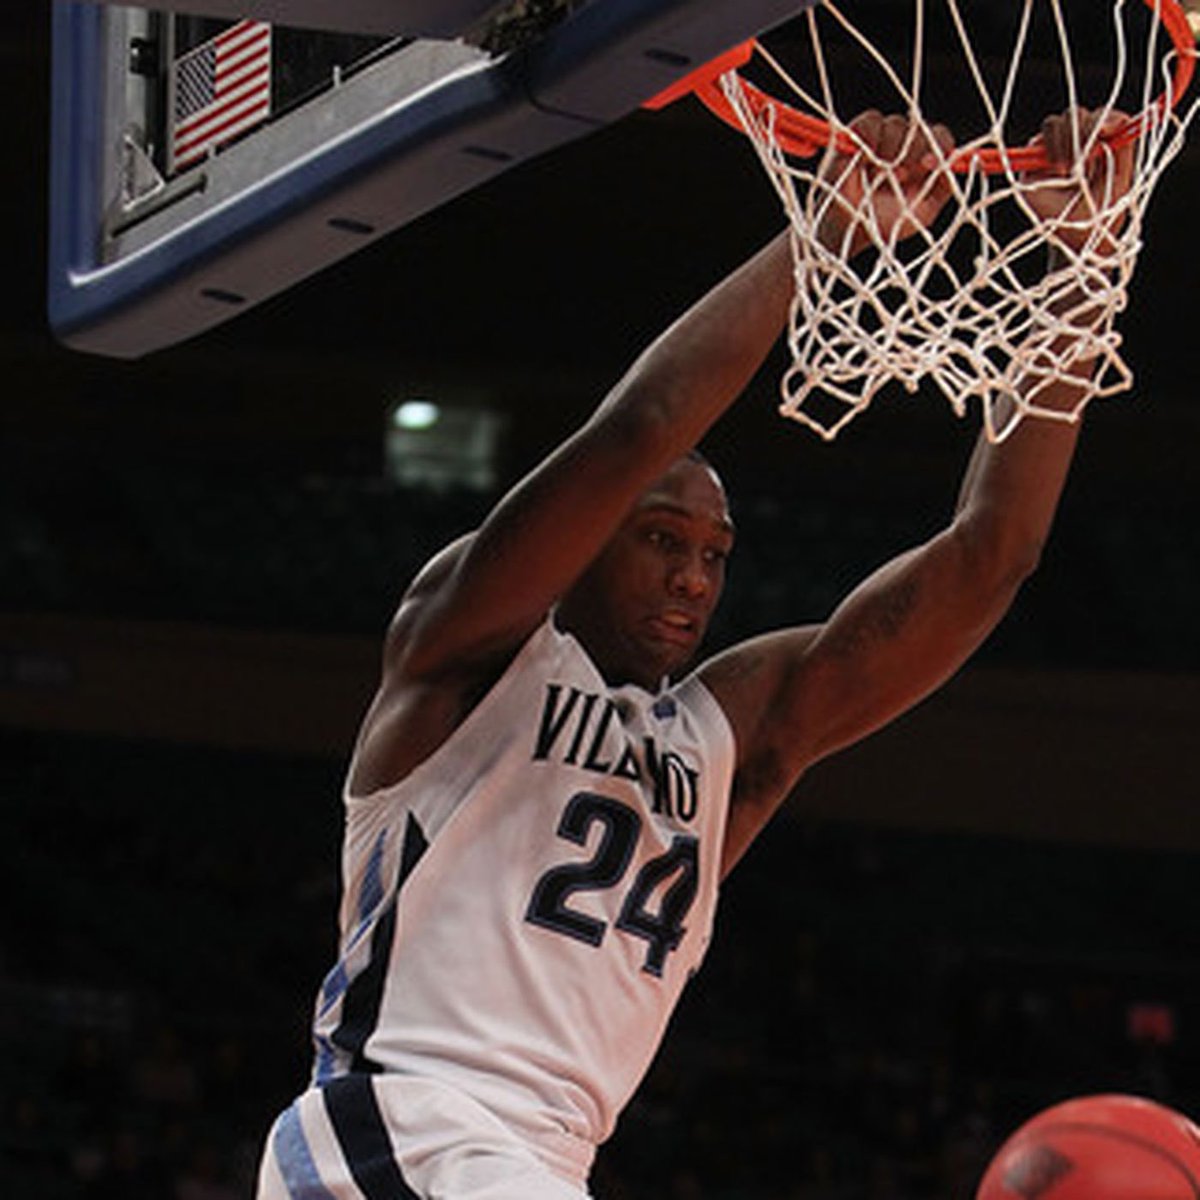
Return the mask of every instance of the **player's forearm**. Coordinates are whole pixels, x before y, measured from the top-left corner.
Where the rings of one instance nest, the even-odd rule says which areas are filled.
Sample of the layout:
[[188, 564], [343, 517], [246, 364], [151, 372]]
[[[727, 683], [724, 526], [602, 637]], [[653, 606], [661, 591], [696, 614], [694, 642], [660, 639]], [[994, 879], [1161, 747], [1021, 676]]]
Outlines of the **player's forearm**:
[[[1079, 424], [1032, 416], [1026, 419], [1000, 444], [990, 444], [982, 433], [963, 482], [955, 519], [981, 547], [980, 561], [999, 576], [1028, 574], [1036, 566], [1052, 524], [1078, 440]], [[1070, 384], [1057, 385], [1063, 404], [1069, 403]]]
[[793, 292], [791, 256], [787, 236], [782, 234], [700, 300], [647, 348], [606, 403], [606, 407], [633, 404], [650, 407], [674, 434], [664, 452], [674, 458], [692, 447], [743, 391], [783, 331]]

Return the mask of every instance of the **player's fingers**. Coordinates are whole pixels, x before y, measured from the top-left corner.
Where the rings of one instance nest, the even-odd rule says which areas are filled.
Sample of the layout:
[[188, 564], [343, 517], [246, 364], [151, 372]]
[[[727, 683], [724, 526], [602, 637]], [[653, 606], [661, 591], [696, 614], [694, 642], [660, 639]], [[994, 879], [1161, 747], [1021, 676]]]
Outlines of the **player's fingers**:
[[[1110, 144], [1110, 152], [1113, 157], [1112, 175], [1115, 195], [1123, 195], [1130, 188], [1134, 168], [1135, 144], [1133, 139], [1123, 138], [1124, 144]], [[1107, 141], [1115, 138], [1130, 124], [1130, 117], [1125, 112], [1115, 109], [1110, 109], [1098, 114], [1099, 130], [1098, 137]]]
[[1071, 113], [1051, 115], [1044, 120], [1041, 129], [1040, 140], [1052, 169], [1057, 173], [1063, 173], [1069, 168], [1075, 152], [1075, 128]]
[[1130, 121], [1130, 116], [1120, 109], [1109, 109], [1095, 116], [1101, 123], [1101, 136], [1108, 137], [1118, 132]]
[[850, 129], [860, 143], [873, 153], [877, 153], [884, 119], [882, 113], [874, 109], [869, 109], [855, 117], [850, 124]]
[[906, 118], [897, 114], [891, 114], [883, 119], [878, 148], [878, 155], [883, 162], [895, 163], [907, 158], [907, 153], [912, 143], [909, 124]]
[[909, 175], [914, 178], [931, 173], [943, 165], [952, 155], [955, 145], [954, 136], [945, 124], [937, 124], [932, 126], [922, 126], [917, 131], [907, 157], [910, 166]]
[[1133, 184], [1135, 169], [1135, 145], [1132, 143], [1114, 148], [1113, 152], [1116, 159], [1114, 170], [1114, 198], [1121, 197], [1128, 193]]
[[[931, 164], [937, 162], [939, 158], [949, 158], [955, 148], [955, 137], [947, 125], [938, 123], [930, 128], [931, 144], [926, 147], [926, 160]], [[940, 156], [934, 151], [940, 151]]]
[[[1056, 162], [1073, 163], [1077, 152], [1087, 158], [1084, 174], [1091, 194], [1098, 202], [1115, 199], [1125, 194], [1131, 184], [1133, 168], [1133, 145], [1108, 146], [1101, 143], [1119, 132], [1129, 121], [1128, 115], [1117, 109], [1090, 110], [1081, 108], [1075, 114], [1077, 124], [1072, 124], [1071, 113], [1064, 114], [1054, 122]], [[1078, 137], [1078, 150], [1074, 143]]]
[[1114, 204], [1127, 194], [1132, 185], [1135, 168], [1135, 146], [1131, 143], [1124, 145], [1113, 145], [1103, 144], [1095, 151], [1089, 164], [1088, 184], [1099, 203]]
[[1092, 110], [1080, 108], [1048, 117], [1043, 124], [1040, 139], [1035, 139], [1033, 144], [1042, 143], [1051, 162], [1057, 168], [1069, 168], [1078, 156], [1094, 148], [1096, 139], [1113, 133], [1129, 120], [1126, 115], [1116, 110]]

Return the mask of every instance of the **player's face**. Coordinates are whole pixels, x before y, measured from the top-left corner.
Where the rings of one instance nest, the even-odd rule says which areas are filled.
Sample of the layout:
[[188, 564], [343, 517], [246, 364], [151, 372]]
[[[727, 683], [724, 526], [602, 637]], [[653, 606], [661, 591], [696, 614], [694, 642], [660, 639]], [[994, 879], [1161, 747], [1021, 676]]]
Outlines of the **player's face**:
[[611, 684], [635, 682], [653, 691], [664, 676], [674, 674], [695, 655], [723, 589], [726, 562], [734, 540], [724, 489], [712, 469], [686, 458], [675, 464], [639, 501], [603, 551], [560, 606], [562, 624], [580, 638]]

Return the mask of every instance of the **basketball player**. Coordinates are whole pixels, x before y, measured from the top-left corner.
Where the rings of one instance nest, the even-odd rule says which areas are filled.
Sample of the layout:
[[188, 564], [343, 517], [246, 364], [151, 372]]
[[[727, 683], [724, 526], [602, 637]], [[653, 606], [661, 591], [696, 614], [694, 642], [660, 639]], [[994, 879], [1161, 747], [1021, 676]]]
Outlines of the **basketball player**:
[[[313, 1084], [274, 1124], [261, 1172], [259, 1200], [582, 1200], [592, 1159], [651, 1061], [682, 988], [701, 963], [710, 935], [719, 884], [810, 766], [885, 724], [951, 676], [993, 628], [1038, 560], [1077, 440], [1073, 424], [1028, 420], [1000, 447], [980, 440], [949, 527], [869, 577], [823, 623], [767, 633], [688, 670], [720, 595], [734, 533], [720, 479], [691, 449], [746, 385], [784, 326], [792, 288], [788, 242], [781, 236], [714, 289], [644, 352], [588, 421], [500, 501], [479, 529], [438, 553], [406, 591], [387, 636], [381, 685], [361, 728], [347, 780], [340, 957], [316, 1001]], [[902, 189], [917, 196], [939, 159], [900, 119], [866, 113], [856, 131], [884, 160], [901, 161]], [[834, 153], [827, 165], [849, 201], [867, 176]], [[1042, 133], [1055, 162], [1068, 161], [1070, 122], [1058, 117]], [[1059, 214], [1081, 197], [1050, 182], [1034, 202]], [[873, 215], [885, 231], [903, 218], [895, 196], [880, 188]], [[931, 222], [949, 189], [941, 178], [915, 218]], [[838, 213], [820, 234], [831, 246], [856, 236]], [[1069, 405], [1076, 388], [1067, 380], [1041, 403]]]

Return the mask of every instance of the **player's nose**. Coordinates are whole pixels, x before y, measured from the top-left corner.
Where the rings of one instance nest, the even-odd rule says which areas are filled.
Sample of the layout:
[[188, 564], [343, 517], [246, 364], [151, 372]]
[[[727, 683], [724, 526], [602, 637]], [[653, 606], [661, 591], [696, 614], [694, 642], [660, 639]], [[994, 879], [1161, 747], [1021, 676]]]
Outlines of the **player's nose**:
[[670, 590], [674, 594], [700, 600], [710, 592], [712, 584], [702, 556], [696, 553], [682, 556], [672, 564], [669, 580]]

